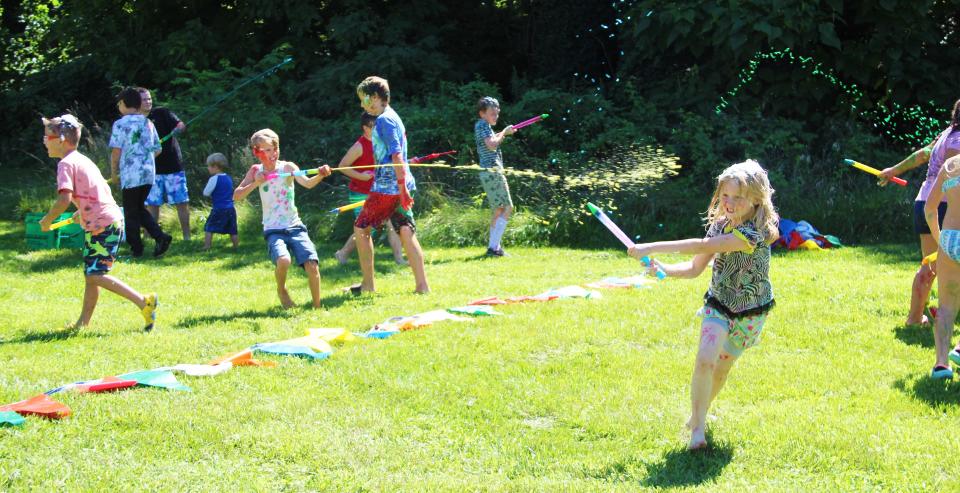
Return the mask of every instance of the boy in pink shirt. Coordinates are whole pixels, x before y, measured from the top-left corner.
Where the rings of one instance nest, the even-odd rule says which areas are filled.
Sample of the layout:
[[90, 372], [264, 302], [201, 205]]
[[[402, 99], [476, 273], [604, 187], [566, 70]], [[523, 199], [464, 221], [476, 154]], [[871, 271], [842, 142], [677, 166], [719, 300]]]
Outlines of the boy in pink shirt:
[[113, 198], [108, 185], [96, 165], [88, 158], [76, 150], [83, 127], [74, 116], [68, 114], [55, 118], [42, 120], [44, 128], [44, 143], [50, 157], [60, 158], [57, 168], [57, 181], [58, 199], [40, 222], [43, 231], [49, 231], [51, 223], [73, 203], [78, 208], [73, 219], [85, 230], [84, 260], [85, 288], [82, 312], [73, 329], [88, 326], [99, 297], [99, 288], [104, 288], [126, 298], [139, 307], [146, 323], [144, 330], [149, 331], [154, 328], [158, 303], [156, 294], [142, 295], [118, 279], [108, 274], [111, 269], [124, 234], [123, 214]]

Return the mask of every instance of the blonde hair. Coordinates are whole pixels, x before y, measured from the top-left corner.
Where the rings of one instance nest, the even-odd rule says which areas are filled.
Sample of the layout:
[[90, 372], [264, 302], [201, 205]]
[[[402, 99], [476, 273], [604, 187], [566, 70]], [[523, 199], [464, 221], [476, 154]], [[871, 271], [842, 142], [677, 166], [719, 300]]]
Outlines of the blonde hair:
[[209, 155], [206, 159], [205, 164], [208, 166], [214, 166], [222, 171], [227, 169], [229, 165], [226, 156], [223, 154], [218, 152]]
[[59, 117], [49, 119], [45, 118], [41, 119], [46, 132], [59, 137], [61, 141], [65, 141], [76, 147], [79, 142], [83, 126], [73, 115], [66, 114]]
[[279, 136], [272, 130], [268, 128], [259, 130], [252, 135], [249, 142], [251, 149], [255, 148], [259, 143], [270, 143], [279, 148]]
[[717, 177], [717, 186], [713, 195], [706, 213], [706, 223], [707, 228], [719, 222], [723, 217], [720, 197], [723, 184], [729, 182], [735, 182], [739, 185], [741, 193], [755, 206], [753, 217], [746, 219], [752, 222], [768, 242], [779, 236], [778, 224], [779, 217], [772, 202], [772, 197], [775, 192], [770, 183], [766, 171], [753, 159], [729, 166]]

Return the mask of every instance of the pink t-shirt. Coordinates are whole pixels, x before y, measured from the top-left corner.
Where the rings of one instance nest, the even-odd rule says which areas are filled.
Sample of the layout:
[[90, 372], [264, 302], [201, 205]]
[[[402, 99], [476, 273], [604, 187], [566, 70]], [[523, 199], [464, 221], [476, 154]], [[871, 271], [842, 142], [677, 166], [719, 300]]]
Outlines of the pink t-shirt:
[[57, 187], [58, 193], [65, 190], [72, 191], [72, 202], [76, 205], [81, 217], [80, 224], [85, 231], [96, 232], [122, 219], [122, 213], [112, 196], [110, 188], [97, 167], [91, 160], [77, 151], [73, 151], [62, 158], [57, 167]]

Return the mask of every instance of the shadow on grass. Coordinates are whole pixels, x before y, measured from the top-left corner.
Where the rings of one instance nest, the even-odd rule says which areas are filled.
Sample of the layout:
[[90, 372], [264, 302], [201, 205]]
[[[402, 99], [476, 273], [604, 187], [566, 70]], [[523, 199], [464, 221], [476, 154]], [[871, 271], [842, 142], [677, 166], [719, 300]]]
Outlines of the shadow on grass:
[[698, 451], [688, 451], [684, 448], [675, 449], [667, 452], [659, 462], [647, 465], [647, 477], [641, 481], [642, 486], [667, 488], [675, 488], [699, 485], [716, 479], [733, 458], [733, 446], [728, 443], [715, 441], [708, 435], [709, 447]]
[[865, 252], [864, 259], [865, 261], [872, 262], [874, 258], [878, 264], [905, 264], [917, 268], [920, 266], [921, 254], [918, 243], [913, 242], [901, 244], [888, 244], [866, 245], [858, 247]]
[[706, 449], [690, 451], [683, 447], [668, 450], [659, 461], [642, 464], [647, 473], [644, 478], [636, 477], [637, 464], [632, 460], [620, 461], [605, 466], [598, 470], [588, 472], [587, 476], [607, 482], [640, 483], [643, 487], [680, 488], [699, 485], [716, 479], [733, 458], [733, 446], [727, 443], [714, 441], [708, 434], [708, 440], [711, 445]]
[[897, 339], [906, 344], [920, 346], [926, 348], [931, 348], [935, 346], [933, 334], [933, 328], [929, 326], [915, 325], [902, 325], [894, 328], [894, 335]]
[[86, 329], [61, 328], [61, 329], [46, 331], [30, 331], [22, 333], [18, 336], [11, 339], [0, 337], [0, 344], [15, 344], [39, 342], [49, 342], [77, 338], [97, 338], [109, 335], [104, 333], [92, 332]]
[[918, 377], [910, 376], [899, 379], [892, 386], [898, 390], [934, 408], [940, 408], [946, 406], [960, 406], [960, 383], [952, 380], [934, 380], [925, 374]]
[[289, 310], [284, 310], [280, 305], [263, 310], [248, 310], [218, 315], [206, 315], [186, 317], [173, 324], [173, 327], [180, 328], [192, 328], [197, 326], [219, 322], [225, 322], [244, 319], [273, 318], [290, 318], [301, 309], [299, 305]]

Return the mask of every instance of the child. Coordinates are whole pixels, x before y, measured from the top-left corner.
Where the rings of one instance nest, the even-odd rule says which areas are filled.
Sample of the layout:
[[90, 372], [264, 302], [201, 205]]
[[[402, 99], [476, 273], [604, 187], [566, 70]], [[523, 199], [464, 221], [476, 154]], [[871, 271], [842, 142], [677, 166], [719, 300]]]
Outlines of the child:
[[140, 230], [142, 226], [155, 241], [154, 257], [162, 256], [168, 249], [172, 240], [171, 236], [164, 233], [144, 204], [155, 182], [155, 156], [161, 152], [158, 135], [152, 123], [144, 116], [139, 113], [141, 102], [141, 95], [138, 89], [133, 87], [125, 87], [118, 96], [118, 108], [123, 117], [113, 123], [109, 145], [112, 149], [111, 156], [112, 183], [119, 181], [122, 191], [122, 200], [126, 238], [131, 248], [133, 257], [140, 257], [144, 254]]
[[189, 197], [181, 150], [177, 135], [185, 131], [186, 125], [173, 111], [164, 107], [154, 107], [151, 92], [145, 88], [138, 87], [142, 100], [140, 112], [152, 122], [161, 138], [168, 137], [162, 144], [162, 148], [155, 160], [156, 170], [155, 182], [146, 200], [147, 208], [158, 222], [160, 221], [160, 206], [167, 202], [176, 208], [184, 241], [191, 241]]
[[364, 111], [377, 117], [372, 134], [373, 146], [376, 164], [397, 164], [376, 169], [373, 184], [365, 205], [353, 226], [363, 279], [358, 291], [375, 292], [373, 247], [370, 232], [371, 228], [379, 226], [388, 220], [399, 235], [414, 275], [416, 292], [424, 294], [429, 292], [424, 266], [423, 252], [416, 236], [416, 227], [412, 213], [413, 200], [411, 192], [415, 190], [415, 182], [407, 164], [407, 142], [405, 128], [400, 118], [390, 105], [390, 90], [387, 80], [373, 75], [363, 80], [357, 87], [357, 95]]
[[294, 304], [285, 286], [286, 275], [291, 262], [291, 249], [297, 263], [307, 272], [314, 308], [320, 308], [320, 276], [318, 266], [319, 261], [314, 245], [310, 239], [306, 228], [300, 219], [294, 201], [295, 196], [294, 181], [309, 189], [331, 174], [330, 166], [321, 166], [317, 175], [311, 178], [300, 176], [278, 177], [277, 172], [291, 173], [300, 170], [295, 163], [279, 161], [279, 136], [270, 129], [256, 131], [250, 139], [250, 146], [254, 155], [260, 162], [251, 167], [232, 197], [237, 201], [243, 200], [256, 187], [259, 191], [263, 215], [264, 234], [270, 258], [274, 262], [278, 296], [284, 309], [291, 308]]
[[[363, 112], [360, 119], [362, 134], [342, 158], [338, 166], [350, 179], [348, 187], [348, 204], [366, 200], [373, 183], [374, 169], [364, 169], [360, 171], [349, 169], [353, 166], [369, 166], [374, 164], [374, 156], [372, 140], [372, 132], [377, 118], [369, 113]], [[406, 265], [407, 261], [403, 257], [399, 235], [391, 228], [387, 228], [388, 240], [394, 255], [395, 262], [400, 265]], [[355, 248], [356, 244], [353, 234], [344, 243], [342, 248], [335, 253], [335, 257], [341, 265], [346, 264], [349, 257]], [[353, 211], [355, 220], [363, 209], [356, 207]]]
[[203, 191], [203, 195], [212, 198], [212, 209], [206, 222], [205, 229], [204, 249], [208, 250], [211, 246], [213, 233], [229, 234], [234, 248], [238, 247], [237, 218], [233, 200], [233, 182], [230, 176], [224, 172], [228, 166], [227, 158], [221, 153], [213, 153], [206, 158], [207, 172], [211, 175]]
[[478, 101], [477, 108], [480, 119], [475, 123], [475, 139], [481, 167], [489, 170], [479, 173], [481, 184], [487, 196], [488, 202], [493, 211], [490, 228], [487, 256], [501, 257], [505, 255], [501, 245], [501, 240], [513, 209], [513, 205], [508, 185], [503, 172], [503, 160], [500, 146], [506, 136], [517, 132], [511, 124], [498, 133], [494, 133], [491, 127], [497, 123], [500, 111], [499, 101], [491, 97], [483, 97]]
[[673, 252], [696, 255], [691, 261], [672, 265], [651, 262], [651, 272], [659, 268], [671, 277], [694, 278], [700, 275], [710, 261], [714, 261], [710, 286], [705, 296], [705, 304], [699, 313], [703, 318], [698, 352], [691, 385], [691, 417], [687, 424], [692, 433], [688, 450], [706, 447], [705, 420], [709, 406], [724, 384], [732, 366], [745, 349], [757, 344], [768, 312], [774, 305], [772, 287], [769, 279], [770, 245], [778, 236], [778, 217], [772, 202], [773, 190], [764, 171], [756, 161], [749, 160], [729, 167], [720, 176], [708, 209], [706, 219], [708, 231], [705, 238], [637, 244], [628, 251], [636, 259], [658, 252]]
[[81, 135], [82, 126], [74, 116], [67, 114], [60, 117], [41, 120], [44, 127], [44, 141], [49, 157], [60, 158], [57, 168], [58, 199], [40, 222], [43, 231], [49, 231], [51, 223], [73, 203], [77, 208], [74, 218], [85, 230], [84, 258], [85, 288], [81, 315], [72, 328], [77, 329], [89, 325], [102, 287], [129, 300], [139, 308], [145, 321], [144, 331], [150, 331], [155, 327], [158, 298], [156, 294], [142, 295], [115, 277], [108, 275], [124, 235], [123, 218], [120, 210], [113, 198], [109, 187], [95, 164], [76, 149]]
[[[960, 303], [960, 238], [960, 191], [957, 187], [960, 182], [960, 156], [955, 156], [946, 160], [939, 171], [934, 185], [930, 192], [924, 208], [925, 218], [931, 232], [939, 247], [937, 259], [937, 275], [939, 299], [939, 308], [935, 322], [936, 363], [931, 373], [932, 379], [953, 379], [953, 372], [947, 359], [960, 366], [960, 344], [948, 353], [955, 321]], [[944, 196], [948, 205], [943, 216], [937, 212]], [[943, 227], [942, 231], [937, 217], [942, 217]]]

